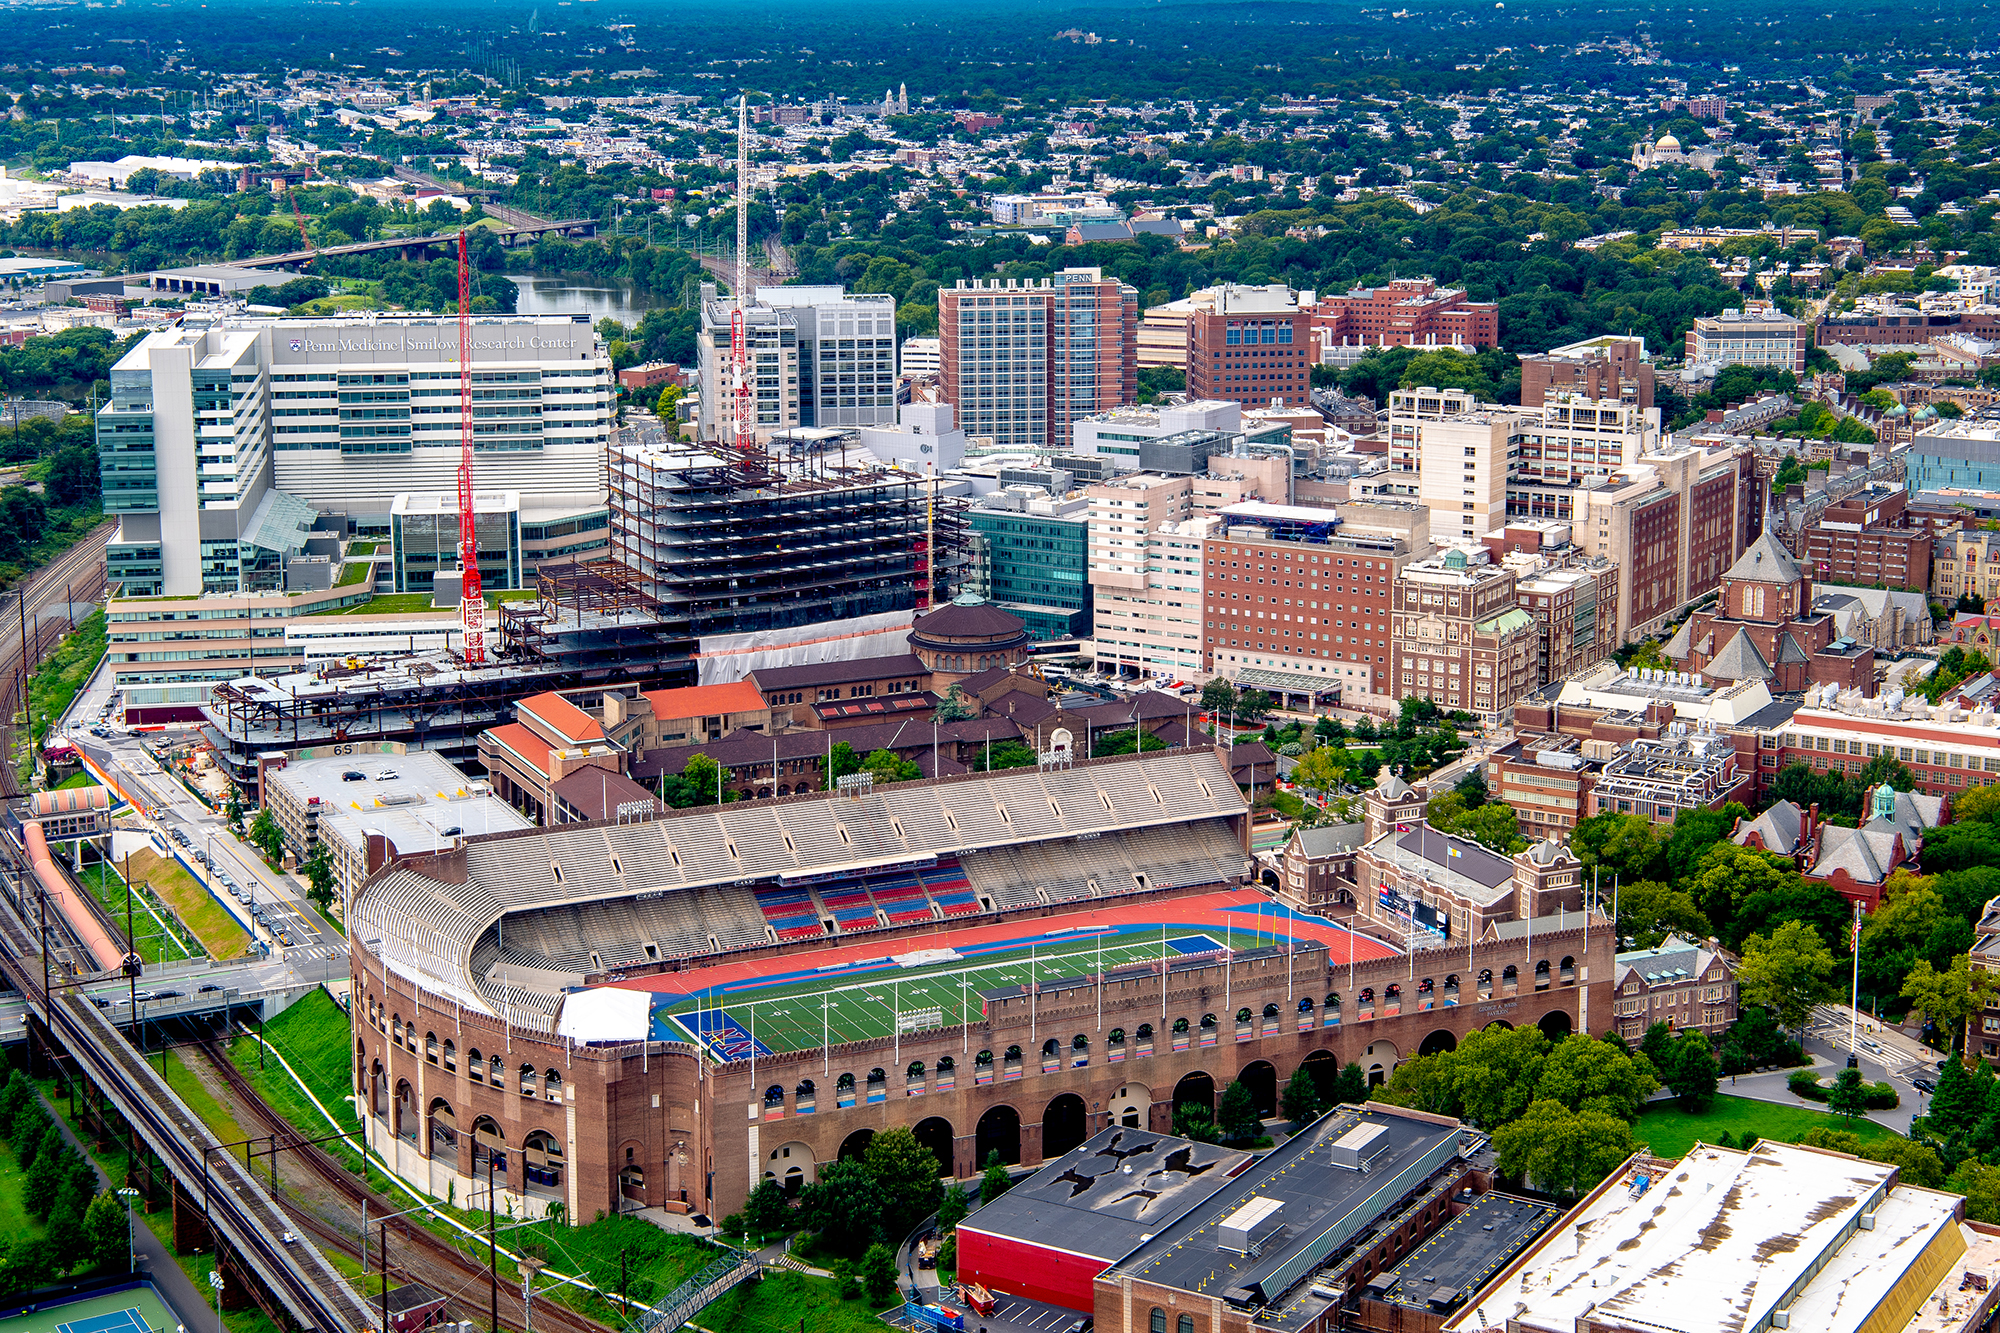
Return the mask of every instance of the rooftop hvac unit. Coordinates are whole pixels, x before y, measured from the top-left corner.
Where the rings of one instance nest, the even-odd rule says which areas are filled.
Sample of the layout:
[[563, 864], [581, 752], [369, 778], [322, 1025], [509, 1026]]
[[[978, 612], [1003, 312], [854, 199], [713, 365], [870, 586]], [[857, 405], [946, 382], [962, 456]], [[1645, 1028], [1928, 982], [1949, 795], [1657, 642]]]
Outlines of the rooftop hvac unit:
[[1381, 1124], [1365, 1123], [1356, 1124], [1330, 1146], [1330, 1161], [1336, 1165], [1364, 1171], [1389, 1147], [1385, 1129]]
[[1283, 1200], [1256, 1196], [1241, 1205], [1217, 1224], [1217, 1249], [1240, 1254], [1249, 1254], [1283, 1226]]

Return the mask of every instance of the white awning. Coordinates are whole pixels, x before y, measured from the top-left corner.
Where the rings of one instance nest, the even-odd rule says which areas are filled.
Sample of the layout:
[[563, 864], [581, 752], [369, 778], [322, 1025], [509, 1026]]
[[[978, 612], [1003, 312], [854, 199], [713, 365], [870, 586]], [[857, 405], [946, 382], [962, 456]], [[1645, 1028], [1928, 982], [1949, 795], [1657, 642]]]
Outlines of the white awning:
[[612, 987], [574, 992], [565, 997], [558, 1023], [558, 1035], [582, 1043], [643, 1041], [648, 1035], [652, 997], [650, 992]]

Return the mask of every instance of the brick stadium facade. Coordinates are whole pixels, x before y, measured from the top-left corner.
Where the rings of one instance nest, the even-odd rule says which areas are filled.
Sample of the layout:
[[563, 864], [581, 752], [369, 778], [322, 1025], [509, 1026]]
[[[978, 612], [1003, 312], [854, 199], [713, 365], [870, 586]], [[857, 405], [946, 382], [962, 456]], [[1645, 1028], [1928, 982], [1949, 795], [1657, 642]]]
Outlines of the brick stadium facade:
[[[1211, 1099], [1236, 1078], [1249, 1081], [1268, 1115], [1291, 1073], [1307, 1062], [1359, 1063], [1379, 1083], [1404, 1059], [1450, 1047], [1478, 1027], [1535, 1024], [1554, 1035], [1611, 1030], [1613, 939], [1600, 925], [1587, 942], [1578, 926], [1505, 943], [1439, 949], [1334, 967], [1321, 946], [1266, 952], [1174, 971], [1162, 996], [1158, 975], [1111, 976], [1103, 989], [1084, 983], [1031, 1006], [1026, 995], [988, 1004], [988, 1021], [901, 1039], [843, 1045], [702, 1069], [693, 1046], [678, 1041], [573, 1047], [422, 995], [378, 960], [362, 942], [354, 943], [356, 1091], [368, 1100], [368, 1136], [404, 1179], [473, 1207], [484, 1201], [487, 1145], [495, 1146], [494, 1188], [521, 1213], [541, 1214], [554, 1201], [576, 1220], [628, 1206], [682, 1203], [716, 1217], [738, 1210], [756, 1181], [767, 1176], [795, 1187], [878, 1131], [907, 1126], [960, 1178], [974, 1177], [989, 1152], [1032, 1166], [1116, 1122], [1167, 1131], [1178, 1101]], [[1480, 994], [1479, 975], [1534, 977], [1542, 961], [1551, 984]], [[501, 1058], [502, 1085], [469, 1079], [470, 1052]], [[836, 1090], [841, 1074], [855, 1077], [851, 1098]], [[1330, 1026], [1329, 996], [1339, 996], [1338, 1024]], [[456, 1069], [445, 1069], [444, 1042], [451, 1041]], [[1040, 1048], [1053, 1039], [1058, 1055], [1044, 1061]], [[1024, 1058], [1010, 1069], [1005, 1054], [1013, 1046]], [[992, 1052], [994, 1064], [982, 1073], [979, 1052]], [[1580, 960], [1564, 982], [1563, 958]]]

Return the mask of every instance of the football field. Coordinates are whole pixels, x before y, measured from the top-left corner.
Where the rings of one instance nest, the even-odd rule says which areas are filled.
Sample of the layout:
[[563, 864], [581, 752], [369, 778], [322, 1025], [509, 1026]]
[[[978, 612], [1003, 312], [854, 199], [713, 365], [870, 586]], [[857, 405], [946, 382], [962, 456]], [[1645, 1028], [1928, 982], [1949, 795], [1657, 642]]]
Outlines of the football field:
[[834, 969], [827, 975], [797, 975], [721, 986], [713, 993], [667, 997], [653, 1009], [652, 1032], [655, 1039], [694, 1040], [725, 1061], [931, 1030], [980, 1021], [982, 1014], [981, 992], [1157, 965], [1161, 959], [1190, 959], [1285, 943], [1281, 921], [1268, 918], [1260, 930], [1253, 917], [1223, 934], [1168, 926], [1158, 930], [1106, 927], [1018, 944], [954, 950], [942, 939], [925, 951], [872, 959]]

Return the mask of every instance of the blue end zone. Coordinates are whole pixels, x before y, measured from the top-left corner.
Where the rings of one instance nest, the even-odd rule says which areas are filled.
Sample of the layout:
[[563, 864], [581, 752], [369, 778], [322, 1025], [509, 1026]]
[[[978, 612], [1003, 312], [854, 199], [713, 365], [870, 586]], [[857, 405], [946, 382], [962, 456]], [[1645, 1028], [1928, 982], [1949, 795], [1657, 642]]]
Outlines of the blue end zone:
[[120, 1311], [107, 1313], [72, 1322], [57, 1325], [57, 1333], [147, 1333], [147, 1325], [136, 1307]]
[[708, 1010], [695, 1015], [682, 1014], [674, 1016], [674, 1020], [700, 1044], [725, 1061], [748, 1059], [754, 1056], [769, 1057], [774, 1053], [760, 1041], [755, 1039], [725, 1011]]
[[1224, 947], [1222, 942], [1204, 934], [1171, 938], [1168, 942], [1169, 947], [1183, 955], [1201, 954], [1221, 951]]

